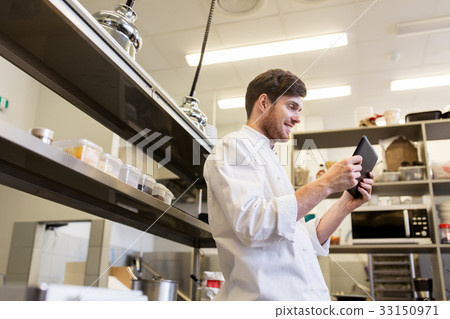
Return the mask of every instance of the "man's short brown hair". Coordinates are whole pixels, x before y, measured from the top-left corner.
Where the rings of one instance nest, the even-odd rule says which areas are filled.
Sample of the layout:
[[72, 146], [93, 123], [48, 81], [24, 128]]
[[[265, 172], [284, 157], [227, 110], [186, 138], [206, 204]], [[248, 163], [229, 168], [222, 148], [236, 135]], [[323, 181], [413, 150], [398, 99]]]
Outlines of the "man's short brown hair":
[[283, 95], [305, 97], [307, 92], [305, 85], [300, 78], [289, 71], [278, 69], [270, 69], [260, 74], [251, 81], [248, 86], [245, 98], [245, 105], [248, 119], [250, 118], [254, 104], [261, 94], [266, 93], [271, 103], [275, 103]]

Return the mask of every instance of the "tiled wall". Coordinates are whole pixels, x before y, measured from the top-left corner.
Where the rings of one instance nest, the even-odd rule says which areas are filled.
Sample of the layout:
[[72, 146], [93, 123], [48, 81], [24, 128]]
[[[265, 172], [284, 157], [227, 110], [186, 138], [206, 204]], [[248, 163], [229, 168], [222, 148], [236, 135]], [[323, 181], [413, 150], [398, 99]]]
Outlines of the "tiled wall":
[[[89, 238], [78, 237], [76, 233], [70, 234], [71, 230], [67, 229], [63, 232], [58, 228], [51, 230], [46, 230], [44, 236], [42, 247], [41, 261], [40, 266], [38, 283], [57, 283], [62, 284], [64, 281], [67, 263], [76, 263], [80, 262], [85, 263], [87, 259], [88, 251]], [[83, 224], [83, 227], [87, 228], [89, 235], [90, 223], [88, 222], [76, 223], [79, 224]], [[70, 228], [71, 223], [64, 228]]]

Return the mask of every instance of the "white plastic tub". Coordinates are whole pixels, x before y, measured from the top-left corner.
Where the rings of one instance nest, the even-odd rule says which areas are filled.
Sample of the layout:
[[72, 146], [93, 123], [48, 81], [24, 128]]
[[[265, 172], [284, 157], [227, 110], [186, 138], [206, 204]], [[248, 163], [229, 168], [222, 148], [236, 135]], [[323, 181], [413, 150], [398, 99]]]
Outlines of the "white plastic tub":
[[98, 164], [97, 168], [114, 177], [118, 178], [120, 173], [121, 168], [123, 164], [121, 160], [118, 158], [113, 156], [113, 155], [106, 153], [102, 153], [102, 154], [98, 162]]
[[120, 170], [119, 177], [119, 179], [135, 188], [138, 188], [139, 179], [141, 175], [142, 174], [140, 170], [133, 166], [128, 164], [123, 164]]
[[156, 183], [155, 179], [151, 176], [146, 174], [142, 174], [139, 179], [138, 188], [139, 189], [148, 194], [151, 195], [153, 194], [153, 190]]

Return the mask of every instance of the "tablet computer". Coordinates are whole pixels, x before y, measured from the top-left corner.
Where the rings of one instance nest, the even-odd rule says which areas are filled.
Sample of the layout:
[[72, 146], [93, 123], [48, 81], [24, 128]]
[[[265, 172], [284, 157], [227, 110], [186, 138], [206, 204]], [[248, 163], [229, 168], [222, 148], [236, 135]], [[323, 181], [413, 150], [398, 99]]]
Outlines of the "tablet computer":
[[355, 150], [353, 155], [359, 155], [363, 157], [361, 175], [358, 179], [358, 184], [352, 188], [347, 191], [355, 198], [361, 197], [361, 193], [357, 189], [359, 185], [361, 180], [369, 176], [369, 174], [373, 169], [378, 160], [378, 156], [372, 145], [370, 143], [366, 136], [362, 136], [362, 137], [356, 149]]

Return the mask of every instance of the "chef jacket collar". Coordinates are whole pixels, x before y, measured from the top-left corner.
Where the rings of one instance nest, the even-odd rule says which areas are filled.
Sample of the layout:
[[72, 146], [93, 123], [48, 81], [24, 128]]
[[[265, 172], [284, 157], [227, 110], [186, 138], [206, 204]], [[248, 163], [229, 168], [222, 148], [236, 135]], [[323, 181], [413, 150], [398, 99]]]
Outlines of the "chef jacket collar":
[[262, 139], [265, 140], [263, 144], [273, 150], [273, 146], [271, 146], [270, 140], [263, 134], [259, 132], [251, 127], [247, 125], [243, 125], [242, 129], [249, 133], [250, 138], [253, 145], [256, 145], [257, 142]]

